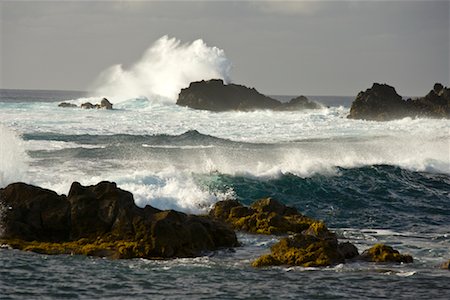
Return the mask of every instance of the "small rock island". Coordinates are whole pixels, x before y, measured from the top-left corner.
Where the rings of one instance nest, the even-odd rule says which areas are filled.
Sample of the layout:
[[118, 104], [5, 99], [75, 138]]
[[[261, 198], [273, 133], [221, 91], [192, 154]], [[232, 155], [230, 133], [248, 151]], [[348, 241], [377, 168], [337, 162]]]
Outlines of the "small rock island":
[[[100, 102], [100, 104], [93, 104], [90, 102], [81, 103], [80, 108], [87, 109], [104, 109], [111, 110], [113, 109], [113, 105], [107, 98], [103, 98]], [[59, 104], [58, 107], [67, 108], [75, 108], [79, 107], [75, 104], [67, 102], [63, 102]]]
[[409, 99], [405, 100], [396, 92], [394, 87], [384, 84], [374, 83], [372, 87], [359, 93], [352, 104], [348, 118], [353, 119], [358, 119], [380, 121], [386, 121], [408, 117], [445, 118], [450, 118], [450, 89], [439, 83], [435, 84], [433, 89], [426, 96], [415, 99]]
[[249, 88], [245, 86], [236, 84], [224, 84], [223, 80], [219, 79], [212, 79], [206, 81], [204, 80], [190, 83], [189, 87], [182, 89], [177, 100], [176, 105], [188, 107], [195, 109], [214, 111], [218, 112], [225, 111], [241, 111], [264, 110], [287, 110], [316, 109], [321, 108], [320, 105], [307, 99], [304, 95], [293, 99], [287, 103], [283, 103], [260, 93], [254, 88]]

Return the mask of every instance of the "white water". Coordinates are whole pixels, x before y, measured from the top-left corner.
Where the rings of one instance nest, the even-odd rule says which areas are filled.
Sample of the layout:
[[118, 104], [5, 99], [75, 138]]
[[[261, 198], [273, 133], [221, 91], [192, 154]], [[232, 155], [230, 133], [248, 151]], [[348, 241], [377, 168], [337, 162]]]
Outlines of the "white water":
[[12, 130], [0, 124], [0, 189], [13, 182], [25, 180], [28, 166], [27, 161], [28, 159], [22, 142], [19, 136]]
[[[94, 86], [95, 96], [82, 99], [65, 99], [79, 104], [86, 101], [97, 103], [103, 95], [113, 101], [115, 110], [90, 110], [57, 108], [57, 103], [30, 102], [26, 103], [0, 103], [1, 155], [0, 186], [16, 181], [26, 181], [64, 193], [68, 192], [71, 182], [79, 181], [83, 184], [94, 184], [102, 180], [116, 181], [120, 187], [132, 191], [139, 205], [151, 204], [160, 208], [171, 208], [192, 212], [202, 211], [217, 200], [228, 197], [234, 191], [218, 194], [198, 186], [193, 178], [194, 174], [215, 173], [250, 176], [265, 179], [289, 173], [304, 177], [316, 174], [338, 175], [337, 167], [349, 168], [379, 164], [395, 165], [406, 169], [450, 174], [450, 120], [407, 119], [388, 122], [372, 122], [346, 119], [348, 108], [334, 107], [311, 111], [281, 112], [268, 111], [215, 113], [179, 107], [174, 104], [180, 89], [188, 86], [191, 81], [214, 78], [221, 78], [229, 82], [231, 64], [221, 49], [207, 46], [201, 39], [184, 45], [178, 40], [164, 36], [154, 43], [136, 63], [128, 69], [116, 64], [103, 72]], [[20, 133], [53, 133], [69, 135], [111, 135], [116, 134], [139, 135], [179, 135], [189, 130], [196, 130], [204, 134], [228, 140], [249, 143], [264, 143], [270, 145], [226, 144], [218, 146], [207, 143], [199, 145], [154, 145], [144, 142], [126, 150], [126, 155], [121, 159], [110, 158], [108, 153], [101, 157], [79, 158], [77, 151], [93, 151], [108, 147], [106, 145], [44, 140], [23, 142], [6, 126]], [[45, 152], [73, 149], [69, 156], [54, 160], [45, 156]], [[25, 151], [43, 150], [43, 158], [33, 158], [28, 169]]]
[[199, 39], [191, 43], [182, 44], [180, 40], [163, 36], [152, 45], [145, 53], [142, 58], [131, 67], [126, 69], [120, 64], [110, 67], [101, 74], [94, 85], [95, 95], [107, 97], [116, 103], [128, 99], [143, 97], [165, 101], [174, 103], [181, 89], [187, 87], [190, 82], [215, 78], [220, 78], [228, 83], [230, 79], [231, 64], [225, 55], [224, 51], [216, 47], [209, 47], [203, 40]]

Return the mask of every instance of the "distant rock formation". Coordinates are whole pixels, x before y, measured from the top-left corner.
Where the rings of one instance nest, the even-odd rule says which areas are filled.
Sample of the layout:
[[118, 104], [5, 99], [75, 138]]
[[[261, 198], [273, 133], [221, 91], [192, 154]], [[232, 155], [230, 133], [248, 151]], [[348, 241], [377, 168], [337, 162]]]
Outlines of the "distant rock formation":
[[21, 183], [14, 183], [0, 190], [0, 198], [5, 208], [2, 212], [0, 244], [7, 244], [14, 248], [23, 250], [49, 254], [77, 254], [118, 258], [166, 258], [199, 256], [203, 251], [213, 250], [223, 247], [231, 247], [239, 245], [234, 231], [223, 223], [206, 217], [189, 215], [171, 210], [162, 211], [150, 206], [140, 208], [135, 205], [132, 194], [118, 188], [113, 182], [101, 182], [93, 186], [84, 186], [74, 181], [67, 196], [59, 195], [52, 191]]
[[310, 101], [303, 96], [293, 99], [288, 103], [282, 103], [279, 101], [271, 98], [260, 93], [255, 89], [246, 87], [242, 85], [232, 84], [225, 85], [222, 79], [212, 79], [207, 81], [192, 82], [188, 88], [182, 89], [176, 103], [177, 105], [189, 107], [195, 109], [215, 111], [219, 112], [232, 110], [241, 111], [248, 111], [261, 109], [280, 110], [287, 110], [310, 109], [321, 108], [319, 104]]
[[373, 120], [380, 121], [385, 121], [407, 117], [450, 118], [450, 89], [445, 87], [441, 83], [436, 83], [433, 89], [425, 96], [420, 98], [414, 99], [403, 100], [401, 96], [397, 94], [394, 88], [386, 84], [382, 84], [374, 83], [371, 89], [359, 93], [352, 104], [348, 118], [355, 119]]
[[[100, 103], [101, 104], [93, 104], [90, 102], [81, 103], [80, 108], [87, 109], [104, 109], [111, 110], [113, 109], [113, 105], [108, 99], [104, 98], [103, 98]], [[75, 104], [74, 104], [66, 102], [63, 102], [58, 105], [59, 107], [68, 108], [72, 108], [79, 107]]]

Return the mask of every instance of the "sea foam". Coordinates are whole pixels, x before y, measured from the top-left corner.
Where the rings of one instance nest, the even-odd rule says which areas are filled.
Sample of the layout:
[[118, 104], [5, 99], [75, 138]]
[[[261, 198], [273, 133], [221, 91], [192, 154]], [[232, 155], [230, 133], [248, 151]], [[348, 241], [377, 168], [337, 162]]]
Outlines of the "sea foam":
[[0, 124], [0, 188], [4, 187], [9, 184], [16, 181], [23, 181], [27, 168], [27, 164], [28, 158], [23, 146], [20, 138], [17, 133], [5, 126]]
[[115, 103], [130, 99], [144, 97], [148, 99], [156, 99], [167, 102], [175, 102], [180, 90], [188, 86], [190, 82], [215, 78], [220, 78], [226, 82], [230, 81], [231, 62], [226, 58], [224, 51], [216, 47], [209, 47], [203, 40], [199, 39], [191, 43], [182, 44], [180, 40], [163, 36], [154, 43], [145, 53], [141, 59], [128, 69], [119, 64], [112, 66], [101, 73], [93, 87], [96, 96], [102, 96], [110, 98]]

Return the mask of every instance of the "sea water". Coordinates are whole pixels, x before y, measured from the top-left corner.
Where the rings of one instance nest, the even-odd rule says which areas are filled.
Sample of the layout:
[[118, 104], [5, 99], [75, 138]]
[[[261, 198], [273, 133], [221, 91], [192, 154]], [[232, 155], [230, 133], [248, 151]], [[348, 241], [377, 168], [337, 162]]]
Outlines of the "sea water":
[[[413, 118], [382, 122], [346, 119], [353, 97], [313, 96], [308, 97], [324, 105], [321, 109], [296, 111], [209, 112], [175, 105], [177, 93], [192, 81], [218, 77], [230, 83], [231, 64], [221, 49], [209, 47], [201, 40], [186, 45], [164, 36], [148, 49], [140, 60], [128, 68], [118, 65], [108, 68], [90, 88], [93, 92], [0, 90], [0, 189], [13, 182], [21, 181], [67, 194], [73, 180], [89, 186], [103, 180], [115, 181], [120, 188], [132, 192], [137, 206], [151, 205], [161, 209], [173, 209], [196, 214], [206, 213], [216, 201], [233, 198], [247, 204], [257, 199], [270, 196], [314, 218], [321, 219], [338, 234], [339, 240], [353, 242], [360, 252], [377, 243], [385, 243], [414, 257], [413, 264], [381, 264], [357, 262], [323, 268], [279, 267], [256, 269], [250, 266], [253, 260], [267, 252], [280, 237], [237, 233], [242, 247], [208, 253], [196, 258], [151, 261], [143, 259], [117, 260], [65, 255], [50, 256], [10, 249], [6, 246], [0, 249], [0, 299], [66, 298], [233, 299], [364, 299], [369, 298], [450, 299], [450, 271], [437, 268], [450, 257], [450, 120]], [[90, 110], [58, 107], [58, 102], [67, 101], [78, 105], [87, 101], [98, 103], [104, 95], [114, 103], [114, 110]], [[283, 102], [295, 97], [277, 96]]]
[[[343, 298], [449, 298], [450, 272], [438, 269], [438, 265], [450, 257], [450, 190], [449, 121], [432, 119], [405, 119], [388, 122], [372, 122], [346, 119], [352, 98], [347, 98], [346, 106], [325, 106], [318, 110], [287, 112], [266, 111], [217, 113], [193, 110], [169, 103], [139, 99], [132, 99], [115, 104], [113, 111], [60, 108], [56, 104], [65, 100], [80, 103], [87, 100], [83, 94], [72, 92], [1, 90], [0, 108], [1, 186], [19, 180], [67, 194], [71, 183], [76, 180], [86, 185], [108, 180], [117, 182], [118, 186], [133, 193], [137, 205], [142, 207], [148, 204], [163, 209], [175, 209], [190, 213], [205, 213], [217, 200], [235, 198], [247, 204], [258, 198], [270, 196], [295, 207], [309, 216], [323, 220], [338, 233], [341, 240], [353, 242], [361, 251], [378, 242], [386, 243], [414, 257], [414, 263], [401, 265], [362, 263], [352, 263], [325, 268], [277, 267], [256, 270], [250, 266], [251, 261], [263, 254], [277, 241], [277, 236], [262, 236], [239, 233], [238, 238], [243, 245], [233, 251], [217, 251], [198, 258], [155, 261], [142, 259], [118, 260], [61, 255], [52, 256], [29, 253], [4, 248], [0, 250], [0, 294], [2, 299], [45, 298], [229, 298], [315, 298], [320, 299]], [[310, 97], [320, 102], [321, 98], [329, 105], [333, 97]]]

